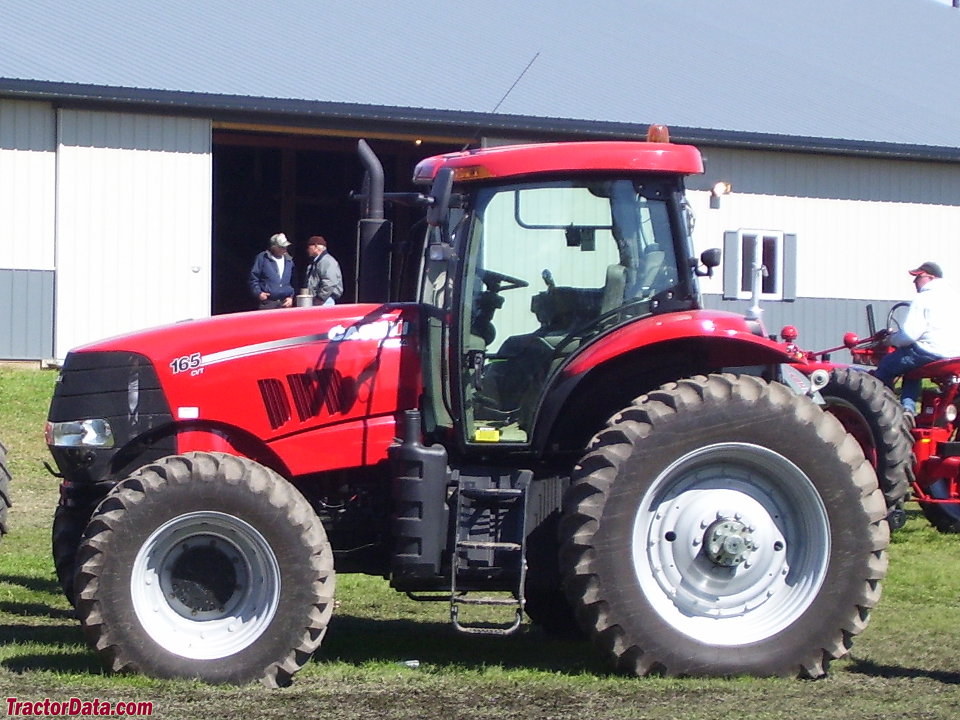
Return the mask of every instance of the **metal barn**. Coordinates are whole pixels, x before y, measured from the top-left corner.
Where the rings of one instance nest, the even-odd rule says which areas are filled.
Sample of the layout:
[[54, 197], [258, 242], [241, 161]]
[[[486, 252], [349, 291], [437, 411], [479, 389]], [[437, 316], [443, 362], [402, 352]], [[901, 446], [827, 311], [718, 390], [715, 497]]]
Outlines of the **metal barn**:
[[[698, 144], [707, 159], [707, 173], [690, 181], [697, 248], [723, 247], [723, 271], [703, 284], [708, 306], [747, 311], [753, 259], [762, 259], [761, 307], [768, 332], [793, 323], [806, 347], [836, 346], [844, 330], [865, 331], [864, 304], [874, 302], [880, 315], [912, 291], [905, 271], [928, 259], [941, 262], [949, 278], [960, 278], [960, 79], [949, 73], [960, 11], [931, 1], [873, 0], [869, 17], [858, 0], [812, 0], [802, 6], [747, 0], [658, 5], [598, 0], [585, 18], [576, 2], [486, 3], [483, 11], [441, 2], [359, 3], [333, 10], [302, 0], [237, 13], [233, 3], [164, 0], [163, 21], [155, 25], [155, 9], [103, 0], [74, 8], [49, 0], [11, 7], [0, 30], [0, 360], [56, 361], [80, 343], [153, 325], [248, 308], [243, 286], [249, 262], [273, 232], [284, 230], [296, 243], [317, 232], [334, 238], [336, 253], [350, 275], [356, 209], [346, 196], [361, 180], [354, 144], [367, 137], [387, 160], [388, 183], [403, 187], [418, 157], [477, 144], [532, 140], [642, 138], [649, 123], [667, 123], [674, 141]], [[397, 221], [401, 233], [414, 221], [401, 209]], [[116, 33], [117, 26], [151, 28], [147, 33]], [[717, 182], [729, 183], [730, 194], [712, 195]]]

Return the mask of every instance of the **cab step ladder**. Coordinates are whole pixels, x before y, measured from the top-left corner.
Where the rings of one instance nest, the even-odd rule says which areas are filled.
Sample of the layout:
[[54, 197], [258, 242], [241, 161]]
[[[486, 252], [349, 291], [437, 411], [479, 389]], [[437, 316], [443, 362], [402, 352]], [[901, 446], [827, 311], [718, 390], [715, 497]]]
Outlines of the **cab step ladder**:
[[[466, 633], [494, 635], [508, 635], [518, 630], [523, 620], [526, 571], [527, 491], [532, 475], [531, 471], [520, 471], [501, 478], [479, 477], [461, 477], [457, 495], [455, 540], [451, 566], [450, 614], [452, 623], [457, 630]], [[514, 610], [510, 619], [502, 622], [463, 622], [460, 618], [460, 607], [467, 606], [499, 606]], [[512, 597], [492, 597], [487, 594], [473, 595], [466, 588], [478, 576], [512, 581], [508, 587]]]

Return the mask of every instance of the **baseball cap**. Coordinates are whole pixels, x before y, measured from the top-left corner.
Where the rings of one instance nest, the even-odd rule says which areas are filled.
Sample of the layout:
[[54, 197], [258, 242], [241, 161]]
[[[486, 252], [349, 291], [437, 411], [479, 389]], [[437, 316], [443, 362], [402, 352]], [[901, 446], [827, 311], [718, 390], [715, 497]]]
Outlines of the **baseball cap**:
[[277, 246], [283, 248], [289, 247], [291, 244], [286, 237], [284, 233], [278, 233], [271, 236], [270, 241], [270, 246]]
[[925, 262], [917, 268], [909, 271], [909, 274], [916, 276], [921, 275], [929, 275], [938, 278], [942, 278], [943, 276], [942, 270], [938, 264], [934, 262]]
[[324, 237], [319, 235], [309, 237], [307, 242], [307, 246], [321, 246], [326, 247], [327, 245], [326, 241]]

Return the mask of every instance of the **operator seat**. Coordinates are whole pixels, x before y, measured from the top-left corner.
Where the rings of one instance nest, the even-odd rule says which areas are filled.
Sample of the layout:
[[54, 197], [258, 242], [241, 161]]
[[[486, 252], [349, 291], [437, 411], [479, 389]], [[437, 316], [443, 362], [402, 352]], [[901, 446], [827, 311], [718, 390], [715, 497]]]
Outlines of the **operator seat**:
[[600, 310], [600, 314], [602, 315], [622, 305], [624, 301], [624, 297], [626, 286], [626, 269], [623, 265], [617, 264], [607, 266], [605, 283], [603, 289]]
[[639, 284], [640, 293], [646, 295], [650, 295], [650, 289], [654, 286], [657, 275], [663, 270], [666, 253], [660, 249], [658, 244], [653, 244], [648, 246], [643, 256], [644, 263], [644, 267]]

